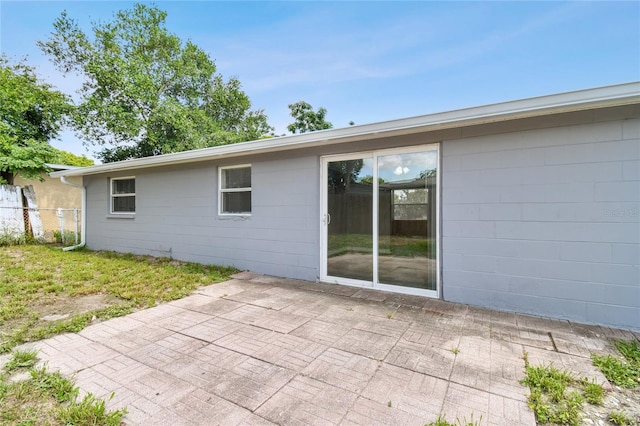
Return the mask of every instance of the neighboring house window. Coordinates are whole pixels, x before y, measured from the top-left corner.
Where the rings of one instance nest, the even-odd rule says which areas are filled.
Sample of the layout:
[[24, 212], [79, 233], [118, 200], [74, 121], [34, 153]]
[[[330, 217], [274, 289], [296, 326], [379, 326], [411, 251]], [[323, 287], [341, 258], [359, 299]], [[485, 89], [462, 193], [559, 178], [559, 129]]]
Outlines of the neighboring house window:
[[116, 214], [125, 213], [130, 214], [135, 213], [135, 177], [125, 177], [121, 178], [112, 178], [110, 186], [111, 208], [111, 213]]
[[251, 212], [251, 165], [241, 165], [229, 167], [219, 167], [219, 213], [225, 215], [249, 215]]
[[428, 189], [420, 189], [407, 189], [393, 190], [393, 204], [394, 220], [428, 220]]

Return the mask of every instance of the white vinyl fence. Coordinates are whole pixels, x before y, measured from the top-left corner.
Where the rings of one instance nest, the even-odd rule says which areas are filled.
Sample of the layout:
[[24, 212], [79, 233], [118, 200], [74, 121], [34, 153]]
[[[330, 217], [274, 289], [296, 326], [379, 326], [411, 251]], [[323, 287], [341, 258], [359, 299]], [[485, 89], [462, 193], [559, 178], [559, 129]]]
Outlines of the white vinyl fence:
[[10, 239], [19, 238], [25, 234], [25, 226], [23, 212], [22, 192], [18, 186], [0, 185], [0, 234], [4, 237]]

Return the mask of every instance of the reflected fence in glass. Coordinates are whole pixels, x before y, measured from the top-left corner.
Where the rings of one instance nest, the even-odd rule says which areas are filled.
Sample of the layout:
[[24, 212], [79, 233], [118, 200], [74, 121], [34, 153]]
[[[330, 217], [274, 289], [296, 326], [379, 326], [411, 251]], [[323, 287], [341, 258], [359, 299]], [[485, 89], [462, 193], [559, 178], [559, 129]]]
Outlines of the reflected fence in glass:
[[[327, 231], [327, 276], [372, 282], [377, 271], [378, 283], [437, 291], [437, 205], [437, 149], [415, 152], [404, 152], [352, 159], [325, 162], [327, 181], [326, 211], [328, 220]], [[378, 246], [374, 247], [374, 229], [378, 234]], [[378, 204], [374, 206], [374, 191], [377, 191]], [[378, 255], [374, 265], [374, 253]], [[374, 228], [374, 217], [378, 221]], [[379, 178], [374, 182], [374, 175]]]

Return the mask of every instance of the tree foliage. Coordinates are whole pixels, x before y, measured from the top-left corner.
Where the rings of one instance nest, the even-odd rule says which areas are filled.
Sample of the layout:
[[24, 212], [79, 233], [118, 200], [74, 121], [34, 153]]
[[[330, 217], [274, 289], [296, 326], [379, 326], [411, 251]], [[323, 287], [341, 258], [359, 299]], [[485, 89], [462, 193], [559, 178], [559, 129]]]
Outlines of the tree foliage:
[[303, 133], [333, 128], [333, 126], [331, 122], [326, 121], [327, 110], [321, 107], [316, 111], [314, 111], [312, 106], [308, 103], [304, 101], [300, 101], [293, 104], [288, 105], [290, 111], [290, 115], [296, 120], [287, 126], [287, 129], [294, 134], [299, 133]]
[[366, 176], [361, 179], [359, 177], [360, 172], [364, 165], [364, 162], [361, 158], [356, 160], [336, 161], [328, 163], [328, 186], [333, 192], [338, 193], [345, 192], [353, 183], [362, 183], [371, 185], [373, 181], [373, 177], [371, 177], [371, 181], [367, 181]]
[[12, 184], [15, 176], [19, 174], [26, 179], [36, 179], [41, 177], [41, 172], [50, 171], [46, 164], [50, 162], [56, 152], [47, 142], [58, 135], [65, 116], [71, 108], [65, 95], [52, 89], [50, 85], [39, 81], [33, 69], [24, 63], [10, 64], [7, 58], [3, 56], [0, 59], [0, 183]]
[[79, 91], [81, 100], [73, 117], [74, 126], [85, 139], [104, 148], [98, 155], [106, 162], [143, 157], [256, 139], [271, 130], [263, 110], [251, 110], [251, 102], [236, 78], [225, 81], [216, 71], [216, 66], [206, 53], [190, 41], [184, 43], [165, 27], [166, 11], [136, 3], [132, 9], [119, 11], [111, 22], [92, 23], [92, 39], [64, 11], [54, 23], [54, 31], [48, 40], [38, 43], [44, 53], [50, 56], [60, 71], [67, 73], [74, 72], [84, 77], [84, 83]]
[[53, 164], [72, 166], [84, 167], [94, 165], [94, 161], [91, 159], [83, 155], [79, 156], [72, 153], [54, 148], [54, 154], [49, 162]]

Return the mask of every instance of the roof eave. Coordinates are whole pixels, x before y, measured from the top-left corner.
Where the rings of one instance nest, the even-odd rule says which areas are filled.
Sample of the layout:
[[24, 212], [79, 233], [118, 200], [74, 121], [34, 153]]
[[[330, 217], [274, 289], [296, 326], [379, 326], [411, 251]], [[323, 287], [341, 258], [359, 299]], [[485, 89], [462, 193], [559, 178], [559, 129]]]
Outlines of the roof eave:
[[55, 172], [50, 176], [78, 176], [137, 169], [173, 164], [179, 164], [226, 158], [237, 156], [320, 146], [359, 140], [403, 135], [421, 132], [440, 130], [541, 116], [640, 103], [640, 82], [623, 84], [494, 104], [420, 116], [349, 127], [240, 143], [162, 155]]

